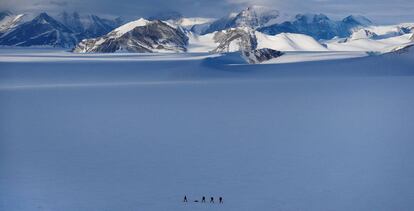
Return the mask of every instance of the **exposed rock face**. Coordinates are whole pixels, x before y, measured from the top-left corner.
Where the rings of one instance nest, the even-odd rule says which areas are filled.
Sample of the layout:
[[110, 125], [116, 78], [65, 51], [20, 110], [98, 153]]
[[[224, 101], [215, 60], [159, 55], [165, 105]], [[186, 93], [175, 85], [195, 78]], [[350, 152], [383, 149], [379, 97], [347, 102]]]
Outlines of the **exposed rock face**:
[[218, 43], [218, 47], [211, 52], [215, 53], [221, 53], [239, 51], [249, 51], [257, 48], [257, 40], [254, 31], [250, 29], [246, 28], [236, 28], [234, 29], [229, 29], [225, 31], [221, 31], [216, 33], [214, 37], [214, 42]]
[[8, 11], [3, 11], [5, 12], [0, 12], [0, 36], [10, 31], [20, 24], [22, 21], [24, 14], [22, 14], [16, 15]]
[[279, 51], [271, 49], [265, 48], [261, 49], [259, 49], [248, 51], [241, 51], [242, 55], [242, 56], [248, 63], [252, 64], [256, 64], [264, 62], [274, 58], [277, 58], [283, 55], [283, 53]]
[[245, 28], [237, 28], [233, 29], [229, 29], [225, 31], [217, 32], [214, 37], [215, 42], [218, 43], [218, 47], [211, 52], [214, 53], [225, 53], [239, 51], [242, 58], [251, 64], [256, 64], [261, 63], [268, 60], [279, 57], [283, 55], [283, 53], [279, 51], [267, 48], [257, 49], [257, 38], [253, 29]]
[[120, 51], [144, 53], [161, 52], [185, 52], [188, 41], [188, 37], [179, 29], [174, 28], [158, 20], [149, 21], [140, 18], [140, 20], [126, 24], [118, 28], [106, 35], [98, 38], [84, 40], [75, 47], [73, 51], [80, 53], [88, 53], [92, 52], [109, 53]]

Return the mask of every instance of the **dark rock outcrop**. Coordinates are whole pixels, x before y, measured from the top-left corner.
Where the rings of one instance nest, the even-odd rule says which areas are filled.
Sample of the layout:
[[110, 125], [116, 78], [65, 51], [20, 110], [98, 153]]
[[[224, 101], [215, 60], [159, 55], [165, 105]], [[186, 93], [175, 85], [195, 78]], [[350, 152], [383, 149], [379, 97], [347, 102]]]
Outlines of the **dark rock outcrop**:
[[256, 64], [261, 63], [265, 61], [267, 61], [271, 59], [277, 58], [283, 55], [284, 53], [280, 51], [275, 50], [266, 48], [262, 48], [264, 49], [259, 49], [247, 51], [241, 51], [242, 56], [248, 63], [252, 64]]
[[[84, 53], [98, 52], [101, 53], [110, 53], [119, 51], [143, 53], [162, 52], [185, 52], [188, 42], [188, 38], [182, 30], [174, 28], [163, 22], [157, 20], [151, 21], [141, 19], [137, 22], [142, 22], [135, 27], [132, 22], [118, 28], [104, 36], [93, 39], [87, 39], [82, 41], [74, 48], [73, 52]], [[127, 31], [123, 30], [127, 29]]]

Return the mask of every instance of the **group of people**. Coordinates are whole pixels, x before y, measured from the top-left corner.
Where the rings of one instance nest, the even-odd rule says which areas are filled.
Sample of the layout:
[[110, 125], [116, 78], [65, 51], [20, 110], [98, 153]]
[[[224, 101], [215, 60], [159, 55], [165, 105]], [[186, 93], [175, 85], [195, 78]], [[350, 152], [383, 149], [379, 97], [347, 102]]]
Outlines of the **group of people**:
[[[201, 203], [205, 203], [206, 202], [206, 198], [204, 195], [201, 200]], [[187, 196], [184, 196], [184, 198], [183, 202], [186, 203], [188, 202]], [[214, 197], [210, 197], [210, 203], [214, 203]], [[223, 203], [223, 198], [221, 197], [219, 197], [219, 203]], [[199, 202], [199, 200], [194, 200], [194, 202]]]

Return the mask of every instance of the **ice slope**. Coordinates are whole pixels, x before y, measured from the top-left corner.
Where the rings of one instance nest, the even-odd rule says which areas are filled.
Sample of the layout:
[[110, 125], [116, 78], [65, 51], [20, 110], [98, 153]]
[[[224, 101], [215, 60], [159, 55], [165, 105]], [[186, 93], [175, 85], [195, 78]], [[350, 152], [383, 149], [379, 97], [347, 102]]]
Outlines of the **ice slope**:
[[205, 34], [207, 35], [199, 35], [191, 33], [188, 33], [189, 41], [188, 46], [187, 48], [188, 52], [209, 52], [215, 49], [218, 45], [219, 44], [214, 41], [214, 37], [215, 33]]
[[113, 30], [113, 35], [119, 37], [125, 34], [126, 33], [130, 32], [132, 30], [137, 27], [141, 27], [146, 25], [151, 22], [143, 18], [140, 18], [140, 19], [133, 21], [127, 23]]
[[324, 47], [313, 38], [309, 36], [301, 34], [282, 33], [275, 35], [267, 35], [259, 32], [255, 32], [258, 43], [258, 49], [265, 48], [270, 48], [275, 50], [284, 51], [326, 51], [328, 50]]
[[[159, 55], [153, 56], [132, 54], [120, 55], [76, 55], [90, 60], [65, 58], [65, 54], [41, 50], [28, 53], [14, 52], [15, 61], [0, 62], [0, 210], [14, 211], [29, 210], [91, 211], [112, 210], [180, 211], [217, 210], [235, 211], [268, 210], [334, 210], [338, 211], [361, 210], [414, 210], [414, 185], [413, 148], [414, 97], [412, 93], [414, 87], [413, 54], [391, 55], [344, 60], [270, 65], [227, 65], [231, 58], [203, 58], [187, 60], [157, 60]], [[224, 205], [192, 203], [203, 195], [224, 197]], [[34, 62], [15, 62], [36, 55], [45, 60]], [[181, 203], [186, 193], [191, 203]], [[13, 52], [0, 51], [0, 58]], [[142, 59], [122, 60], [126, 57], [137, 57]]]

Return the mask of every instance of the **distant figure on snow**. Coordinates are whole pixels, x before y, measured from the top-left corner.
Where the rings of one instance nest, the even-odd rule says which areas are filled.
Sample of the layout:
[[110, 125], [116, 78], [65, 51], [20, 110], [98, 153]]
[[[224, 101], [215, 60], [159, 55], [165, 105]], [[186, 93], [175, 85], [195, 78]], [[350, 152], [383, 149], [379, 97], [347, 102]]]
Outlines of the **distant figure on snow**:
[[203, 203], [207, 202], [205, 200], [205, 196], [203, 196], [202, 199], [201, 203], [202, 202]]
[[186, 195], [185, 194], [183, 202], [188, 202]]
[[221, 197], [219, 197], [219, 203], [223, 203], [223, 198]]
[[210, 203], [214, 203], [214, 197], [211, 197], [210, 199]]

